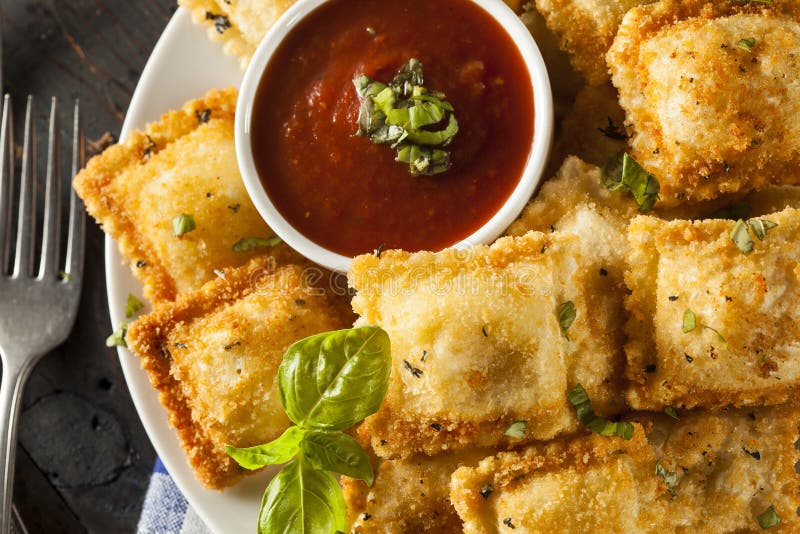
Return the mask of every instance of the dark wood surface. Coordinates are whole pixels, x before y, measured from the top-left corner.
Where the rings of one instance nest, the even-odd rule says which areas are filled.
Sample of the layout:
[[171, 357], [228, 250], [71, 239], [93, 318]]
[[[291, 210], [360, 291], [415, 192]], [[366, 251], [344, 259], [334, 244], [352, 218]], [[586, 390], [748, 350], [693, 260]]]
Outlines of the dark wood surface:
[[[26, 390], [21, 421], [14, 499], [29, 533], [123, 533], [135, 531], [155, 454], [132, 404], [115, 351], [106, 347], [104, 341], [111, 329], [107, 307], [103, 259], [103, 234], [92, 221], [87, 226], [86, 271], [83, 294], [76, 326], [66, 344], [46, 356], [37, 367]], [[0, 22], [3, 28], [4, 90], [15, 97], [14, 108], [19, 128], [25, 94], [33, 94], [38, 102], [39, 132], [43, 132], [50, 96], [57, 96], [61, 104], [61, 132], [68, 134], [72, 99], [80, 97], [87, 139], [98, 140], [107, 132], [117, 136], [138, 77], [156, 41], [175, 8], [173, 0], [0, 0]]]

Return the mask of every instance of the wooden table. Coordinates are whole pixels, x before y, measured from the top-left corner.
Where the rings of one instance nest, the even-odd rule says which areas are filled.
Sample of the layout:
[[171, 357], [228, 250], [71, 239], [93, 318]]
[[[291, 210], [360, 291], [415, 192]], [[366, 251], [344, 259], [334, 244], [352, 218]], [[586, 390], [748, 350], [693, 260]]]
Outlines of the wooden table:
[[[104, 342], [111, 329], [106, 299], [103, 254], [103, 234], [95, 223], [87, 224], [86, 275], [77, 324], [66, 344], [45, 357], [35, 370], [25, 395], [16, 470], [15, 501], [29, 533], [135, 532], [155, 455], [131, 401], [115, 351], [106, 347]], [[61, 129], [67, 136], [72, 98], [81, 97], [87, 139], [98, 140], [107, 132], [118, 135], [130, 98], [150, 51], [175, 8], [175, 0], [0, 0], [5, 70], [5, 91], [16, 97], [14, 107], [19, 128], [25, 94], [33, 94], [38, 100], [40, 132], [46, 132], [44, 121], [50, 97], [55, 95], [63, 103]]]

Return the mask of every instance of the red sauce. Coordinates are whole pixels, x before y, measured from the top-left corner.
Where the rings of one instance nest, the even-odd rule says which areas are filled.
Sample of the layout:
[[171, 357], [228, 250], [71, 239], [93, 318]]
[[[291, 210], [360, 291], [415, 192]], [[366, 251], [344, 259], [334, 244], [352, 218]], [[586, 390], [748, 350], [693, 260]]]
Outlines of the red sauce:
[[[491, 16], [469, 0], [330, 0], [315, 10], [291, 31], [268, 64], [257, 91], [251, 122], [252, 144], [257, 171], [271, 200], [287, 221], [308, 238], [329, 249], [348, 256], [372, 251], [380, 246], [409, 250], [440, 250], [474, 233], [503, 205], [519, 181], [530, 151], [533, 134], [533, 90], [526, 66], [512, 39]], [[435, 176], [411, 176], [405, 164], [395, 162], [396, 151], [385, 145], [373, 144], [368, 138], [356, 136], [359, 101], [352, 80], [361, 73], [387, 83], [412, 56], [423, 63], [426, 89], [444, 92], [454, 108], [461, 129], [450, 147], [452, 168]]]

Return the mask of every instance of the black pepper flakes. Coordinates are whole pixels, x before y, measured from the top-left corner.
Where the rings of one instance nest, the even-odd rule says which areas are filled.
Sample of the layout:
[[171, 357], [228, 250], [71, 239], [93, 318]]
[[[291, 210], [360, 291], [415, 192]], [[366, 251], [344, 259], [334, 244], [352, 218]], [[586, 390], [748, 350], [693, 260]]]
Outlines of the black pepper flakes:
[[375, 253], [377, 258], [379, 258], [380, 259], [383, 252], [386, 246], [386, 243], [381, 243], [377, 248]]
[[224, 350], [229, 351], [233, 349], [233, 348], [241, 345], [241, 343], [240, 341], [236, 341], [226, 346], [225, 345]]
[[746, 447], [742, 447], [743, 452], [747, 454], [756, 460], [760, 460], [761, 456], [759, 451], [749, 451]]
[[508, 518], [503, 519], [503, 524], [510, 528], [510, 529], [514, 529], [517, 528], [513, 525], [511, 517], [506, 517]]
[[233, 212], [234, 214], [239, 212], [241, 205], [237, 203], [238, 204], [235, 204], [227, 206], [227, 208]]
[[677, 296], [670, 296], [668, 297], [669, 301], [673, 302], [677, 301], [679, 297]]
[[367, 521], [371, 519], [371, 514], [365, 512], [365, 513], [362, 514], [362, 519], [363, 521]]
[[295, 304], [299, 306], [303, 306], [306, 305], [306, 301], [302, 299], [295, 299]]
[[482, 487], [479, 491], [480, 494], [484, 500], [488, 499], [489, 496], [493, 493], [494, 489], [492, 485], [488, 483], [488, 485]]
[[686, 352], [685, 354], [685, 358], [688, 363], [692, 363], [694, 359], [694, 358], [689, 355]]
[[599, 272], [601, 276], [608, 276], [608, 271], [604, 268], [600, 268]]
[[406, 360], [404, 360], [404, 366], [414, 377], [419, 378], [423, 374], [422, 370], [413, 366]]
[[215, 29], [219, 34], [223, 34], [225, 31], [231, 27], [231, 23], [227, 16], [221, 14], [217, 14], [206, 11], [206, 20], [213, 21]]
[[646, 374], [647, 373], [652, 373], [656, 372], [656, 365], [654, 364], [649, 364], [647, 365], [646, 365], [644, 370]]
[[485, 326], [482, 326], [481, 330], [484, 337], [488, 337], [488, 334]]
[[209, 108], [203, 109], [205, 110], [195, 112], [195, 115], [199, 123], [202, 124], [207, 123], [210, 119], [211, 115], [211, 111]]
[[428, 352], [425, 350], [424, 349], [421, 357], [421, 359], [420, 357], [421, 362], [425, 362], [427, 355], [428, 357]]
[[138, 260], [135, 265], [137, 268], [141, 268], [146, 266], [147, 265], [146, 261], [142, 260]]
[[434, 423], [430, 425], [430, 426], [437, 431], [437, 432], [442, 430], [442, 425], [438, 423]]
[[145, 161], [149, 160], [152, 155], [153, 155], [154, 151], [157, 147], [156, 143], [153, 140], [149, 135], [146, 136], [147, 144], [144, 149], [143, 154], [143, 160]]
[[748, 412], [748, 417], [753, 421], [757, 420], [754, 412], [750, 412], [749, 414]]
[[611, 139], [623, 141], [629, 138], [614, 122], [611, 117], [607, 117], [607, 126], [603, 128], [597, 128], [603, 135]]
[[206, 194], [206, 198], [211, 198], [213, 197], [213, 193], [211, 192], [207, 192]]
[[387, 440], [383, 439], [380, 440], [380, 445], [383, 446], [384, 446], [388, 443]]
[[185, 344], [180, 342], [176, 342], [175, 344], [174, 342], [174, 347], [177, 348], [182, 349], [186, 349], [188, 346]]

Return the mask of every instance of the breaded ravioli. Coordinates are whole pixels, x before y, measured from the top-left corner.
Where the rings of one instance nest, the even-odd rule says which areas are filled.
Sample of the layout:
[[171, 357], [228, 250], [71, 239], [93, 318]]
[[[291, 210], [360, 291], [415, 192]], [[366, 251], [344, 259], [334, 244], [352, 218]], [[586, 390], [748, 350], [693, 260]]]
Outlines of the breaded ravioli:
[[353, 321], [347, 298], [337, 297], [309, 283], [318, 273], [305, 271], [306, 266], [293, 265], [278, 267], [272, 258], [261, 256], [241, 267], [225, 269], [222, 276], [208, 283], [196, 292], [179, 297], [175, 303], [164, 304], [131, 325], [127, 334], [128, 347], [139, 356], [168, 413], [170, 424], [175, 427], [198, 480], [207, 487], [220, 488], [234, 484], [244, 472], [225, 452], [225, 444], [244, 447], [266, 443], [280, 435], [290, 425], [278, 396], [276, 373], [285, 351], [293, 342], [313, 334], [349, 327]]
[[629, 226], [626, 281], [631, 293], [626, 301], [628, 342], [626, 375], [630, 382], [626, 400], [635, 409], [659, 409], [669, 405], [692, 407], [752, 406], [783, 403], [796, 399], [800, 382], [800, 290], [800, 242], [796, 239], [800, 228], [800, 210], [789, 209], [757, 219], [755, 229], [775, 224], [761, 240], [741, 222], [737, 235], [741, 243], [748, 235], [753, 244], [748, 256], [730, 239], [736, 223], [725, 220], [685, 221], [679, 220], [668, 222], [651, 217], [637, 217]]
[[663, 482], [655, 474], [655, 455], [648, 443], [642, 426], [635, 424], [632, 440], [594, 435], [534, 445], [519, 452], [503, 452], [483, 460], [475, 468], [461, 467], [453, 474], [451, 485], [451, 500], [463, 522], [465, 534], [482, 534], [506, 532], [545, 533], [586, 533], [591, 532], [636, 533], [656, 533], [663, 524], [663, 517], [668, 513]]
[[515, 532], [552, 532], [677, 533], [682, 534], [760, 532], [759, 517], [772, 507], [780, 520], [773, 532], [796, 532], [800, 525], [796, 513], [800, 500], [798, 489], [800, 479], [794, 469], [799, 454], [794, 446], [800, 412], [796, 408], [774, 407], [752, 410], [730, 410], [719, 413], [703, 412], [681, 413], [679, 422], [665, 415], [633, 414], [634, 430], [632, 441], [594, 435], [532, 446], [518, 453], [502, 453], [484, 460], [476, 468], [462, 467], [452, 475], [451, 499], [463, 522], [466, 534], [509, 532], [512, 524]]
[[632, 9], [625, 17], [607, 58], [631, 135], [631, 156], [660, 181], [660, 205], [671, 206], [684, 202], [711, 199], [727, 193], [745, 192], [772, 184], [800, 184], [800, 123], [795, 119], [800, 113], [800, 85], [796, 82], [800, 67], [800, 6], [790, 1], [756, 2], [689, 0], [665, 0], [654, 4]]
[[635, 6], [646, 4], [649, 0], [536, 0], [536, 7], [546, 20], [549, 29], [559, 37], [562, 48], [570, 54], [573, 66], [582, 73], [590, 85], [601, 85], [609, 79], [605, 55], [612, 43], [618, 27], [626, 12]]
[[438, 454], [434, 456], [417, 455], [402, 459], [377, 461], [376, 477], [373, 486], [369, 487], [363, 482], [346, 477], [340, 478], [350, 518], [351, 532], [362, 534], [378, 533], [393, 534], [402, 534], [410, 532], [462, 533], [462, 524], [450, 500], [450, 479], [453, 472], [461, 466], [473, 466], [492, 452], [484, 449]]
[[782, 524], [769, 532], [797, 532], [800, 527], [796, 511], [800, 503], [800, 479], [794, 467], [800, 457], [795, 446], [800, 420], [800, 410], [791, 405], [752, 409], [730, 409], [717, 413], [704, 411], [678, 412], [679, 422], [666, 415], [634, 414], [630, 417], [645, 426], [648, 439], [665, 471], [675, 473], [674, 498], [666, 495], [668, 501], [663, 532], [675, 532], [683, 534], [761, 532], [757, 517], [773, 506]]
[[[385, 329], [392, 340], [393, 369], [389, 392], [380, 411], [367, 419], [358, 432], [370, 441], [378, 456], [388, 458], [480, 446], [508, 447], [536, 439], [545, 439], [578, 429], [574, 411], [565, 395], [579, 382], [583, 383], [599, 413], [613, 413], [621, 408], [617, 379], [622, 366], [613, 305], [596, 288], [607, 283], [600, 268], [588, 268], [598, 250], [584, 245], [575, 233], [530, 233], [518, 238], [503, 237], [490, 247], [480, 246], [462, 251], [448, 249], [440, 253], [389, 251], [356, 257], [348, 279], [357, 292], [352, 305], [360, 317], [358, 324], [375, 324]], [[569, 301], [575, 306], [574, 321], [561, 331], [557, 311]], [[521, 439], [503, 435], [509, 425], [518, 420], [527, 421], [527, 431]]]
[[223, 48], [226, 53], [240, 58], [242, 66], [246, 66], [261, 41], [271, 27], [286, 10], [294, 4], [296, 0], [178, 0], [179, 5], [190, 10], [194, 21], [206, 27], [210, 38], [223, 44]]
[[[266, 252], [275, 256], [279, 263], [299, 261], [300, 257], [285, 244], [249, 251], [234, 251], [234, 245], [244, 238], [272, 238], [275, 234], [263, 221], [250, 200], [239, 172], [235, 153], [233, 126], [237, 91], [232, 88], [223, 91], [213, 90], [204, 97], [187, 103], [181, 110], [168, 113], [142, 131], [134, 131], [126, 142], [111, 147], [91, 160], [75, 179], [75, 189], [84, 201], [88, 211], [117, 243], [122, 254], [144, 288], [144, 296], [155, 303], [174, 300], [176, 295], [196, 290], [214, 277], [214, 270], [244, 264], [254, 255]], [[175, 235], [174, 219], [187, 214], [196, 227], [181, 235]]]

